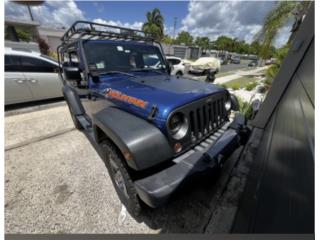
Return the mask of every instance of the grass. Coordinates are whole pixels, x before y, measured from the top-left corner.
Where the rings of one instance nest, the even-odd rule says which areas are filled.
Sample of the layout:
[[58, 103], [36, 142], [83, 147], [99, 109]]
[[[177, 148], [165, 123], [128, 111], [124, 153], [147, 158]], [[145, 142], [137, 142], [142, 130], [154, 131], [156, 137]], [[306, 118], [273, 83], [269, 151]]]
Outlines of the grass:
[[257, 82], [250, 82], [250, 83], [246, 85], [245, 89], [248, 91], [250, 91], [254, 89], [258, 84]]
[[[252, 76], [244, 76], [246, 77], [241, 77], [237, 79], [229, 81], [223, 84], [228, 88], [232, 88], [230, 89], [237, 90], [243, 88], [247, 88], [248, 85], [250, 90], [250, 88], [252, 88], [251, 90], [258, 84], [255, 82], [255, 78]], [[252, 85], [257, 84], [254, 86]]]
[[227, 71], [229, 72], [225, 72], [216, 74], [216, 78], [223, 77], [234, 74], [236, 72], [234, 71]]

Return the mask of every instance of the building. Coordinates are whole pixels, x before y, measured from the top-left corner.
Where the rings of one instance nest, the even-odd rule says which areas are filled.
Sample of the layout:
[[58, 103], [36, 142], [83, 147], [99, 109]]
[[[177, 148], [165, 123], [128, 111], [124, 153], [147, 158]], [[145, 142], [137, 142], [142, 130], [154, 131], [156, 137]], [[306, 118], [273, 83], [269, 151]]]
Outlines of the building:
[[202, 53], [201, 48], [197, 47], [193, 47], [181, 45], [176, 45], [162, 44], [162, 45], [165, 55], [171, 55], [184, 59], [196, 59], [200, 57]]
[[45, 40], [49, 46], [51, 51], [55, 52], [57, 49], [57, 48], [61, 43], [61, 38], [66, 31], [66, 29], [58, 29], [46, 27], [38, 27], [39, 34], [41, 38]]
[[17, 49], [28, 49], [30, 50], [40, 52], [39, 47], [37, 43], [36, 42], [37, 37], [39, 37], [38, 26], [40, 25], [38, 22], [29, 20], [19, 20], [7, 18], [5, 18], [5, 47], [9, 47]]

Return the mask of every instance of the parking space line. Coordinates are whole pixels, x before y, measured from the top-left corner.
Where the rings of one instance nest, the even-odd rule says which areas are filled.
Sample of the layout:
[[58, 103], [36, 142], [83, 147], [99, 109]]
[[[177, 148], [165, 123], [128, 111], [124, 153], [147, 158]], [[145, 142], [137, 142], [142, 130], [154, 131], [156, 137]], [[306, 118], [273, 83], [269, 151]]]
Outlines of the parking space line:
[[22, 147], [30, 144], [38, 142], [54, 137], [65, 134], [66, 133], [70, 132], [76, 129], [74, 127], [70, 127], [72, 128], [69, 128], [61, 130], [51, 133], [38, 137], [26, 140], [19, 143], [10, 145], [5, 147], [5, 151], [7, 151]]

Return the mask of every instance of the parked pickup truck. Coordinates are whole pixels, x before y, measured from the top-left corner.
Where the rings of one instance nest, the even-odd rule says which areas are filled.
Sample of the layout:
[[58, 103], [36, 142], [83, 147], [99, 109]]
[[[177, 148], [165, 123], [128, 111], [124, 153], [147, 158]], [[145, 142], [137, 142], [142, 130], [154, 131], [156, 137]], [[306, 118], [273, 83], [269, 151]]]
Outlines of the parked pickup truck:
[[[83, 21], [78, 21], [72, 25], [62, 38], [62, 43], [58, 48], [58, 55], [62, 70], [59, 74], [64, 85], [62, 90], [76, 128], [84, 132], [104, 161], [108, 170], [118, 196], [131, 214], [138, 215], [143, 203], [151, 207], [157, 207], [165, 203], [170, 197], [188, 178], [197, 173], [222, 166], [227, 156], [246, 140], [247, 133], [244, 118], [239, 114], [232, 123], [229, 119], [231, 110], [237, 110], [238, 104], [236, 98], [223, 88], [203, 82], [191, 80], [170, 75], [170, 66], [163, 54], [162, 46], [146, 33], [135, 30]], [[159, 63], [154, 68], [155, 57]]]

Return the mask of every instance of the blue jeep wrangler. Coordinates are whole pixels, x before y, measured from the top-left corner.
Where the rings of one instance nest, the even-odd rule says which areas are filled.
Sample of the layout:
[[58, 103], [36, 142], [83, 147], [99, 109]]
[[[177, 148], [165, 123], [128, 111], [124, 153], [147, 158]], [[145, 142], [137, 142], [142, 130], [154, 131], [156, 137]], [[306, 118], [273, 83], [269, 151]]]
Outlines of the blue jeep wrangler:
[[170, 76], [170, 66], [163, 53], [161, 45], [145, 33], [140, 31], [84, 21], [78, 21], [71, 26], [62, 38], [62, 43], [58, 48], [58, 57], [61, 68], [60, 77], [64, 84], [62, 90], [76, 128], [84, 132], [105, 162], [118, 196], [131, 214], [137, 215], [141, 208], [141, 201], [152, 207], [162, 205], [191, 175], [222, 166], [225, 158], [248, 139], [244, 118], [238, 114], [231, 123], [229, 117], [231, 110], [237, 110], [237, 99], [225, 89], [209, 83]]

